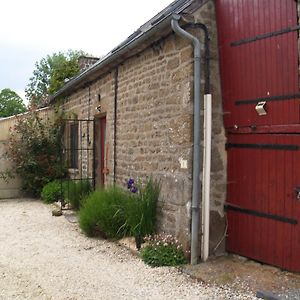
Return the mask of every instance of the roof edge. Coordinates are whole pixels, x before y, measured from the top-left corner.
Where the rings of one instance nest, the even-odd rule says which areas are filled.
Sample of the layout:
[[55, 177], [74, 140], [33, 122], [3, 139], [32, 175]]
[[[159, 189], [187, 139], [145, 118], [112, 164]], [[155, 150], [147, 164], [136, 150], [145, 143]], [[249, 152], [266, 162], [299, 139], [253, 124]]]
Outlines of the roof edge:
[[[116, 47], [111, 50], [110, 52], [89, 68], [75, 77], [69, 81], [58, 91], [53, 95], [49, 95], [50, 104], [54, 102], [56, 98], [67, 95], [71, 92], [72, 88], [76, 86], [85, 82], [89, 82], [89, 76], [97, 72], [117, 59], [130, 50], [133, 49], [144, 41], [148, 39], [158, 31], [168, 26], [168, 24], [171, 28], [170, 22], [173, 14], [180, 14], [188, 7], [193, 3], [198, 1], [192, 0], [178, 0], [173, 2], [163, 10], [157, 14], [152, 18], [144, 24], [124, 41]], [[208, 1], [204, 0], [205, 1], [199, 1], [199, 6], [204, 4]]]

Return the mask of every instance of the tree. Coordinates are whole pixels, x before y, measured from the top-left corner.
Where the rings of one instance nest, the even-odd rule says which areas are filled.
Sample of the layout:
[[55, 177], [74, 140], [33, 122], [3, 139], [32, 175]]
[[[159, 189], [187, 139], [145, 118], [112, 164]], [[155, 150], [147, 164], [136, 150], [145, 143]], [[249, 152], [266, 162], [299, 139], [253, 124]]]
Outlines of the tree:
[[71, 78], [78, 74], [80, 70], [79, 67], [78, 58], [83, 55], [87, 55], [82, 51], [78, 51], [70, 50], [66, 52], [60, 52], [48, 55], [35, 64], [35, 70], [33, 71], [33, 75], [29, 80], [29, 82], [25, 90], [26, 96], [30, 103], [39, 107], [47, 106], [47, 99], [49, 94], [53, 94], [59, 90], [64, 84], [66, 80]]
[[21, 97], [17, 95], [17, 93], [7, 87], [0, 92], [0, 117], [6, 117], [21, 113], [26, 111], [26, 107]]

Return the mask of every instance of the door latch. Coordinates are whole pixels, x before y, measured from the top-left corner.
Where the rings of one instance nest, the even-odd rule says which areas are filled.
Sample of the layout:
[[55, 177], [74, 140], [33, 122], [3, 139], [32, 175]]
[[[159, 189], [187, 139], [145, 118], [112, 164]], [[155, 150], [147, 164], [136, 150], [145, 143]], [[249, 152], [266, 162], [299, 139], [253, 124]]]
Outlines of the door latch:
[[300, 186], [296, 186], [295, 190], [297, 199], [298, 200], [300, 201]]
[[259, 116], [267, 115], [267, 112], [265, 106], [266, 105], [266, 101], [260, 101], [262, 102], [258, 102], [255, 108], [255, 109]]

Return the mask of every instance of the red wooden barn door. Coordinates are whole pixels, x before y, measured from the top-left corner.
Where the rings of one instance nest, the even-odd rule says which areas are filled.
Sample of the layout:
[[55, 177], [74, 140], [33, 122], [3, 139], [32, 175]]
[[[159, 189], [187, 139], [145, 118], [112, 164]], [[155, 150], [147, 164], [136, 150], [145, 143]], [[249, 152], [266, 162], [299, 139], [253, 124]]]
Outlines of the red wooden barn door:
[[[228, 139], [228, 182], [227, 205], [228, 225], [227, 250], [239, 254], [293, 271], [300, 271], [300, 203], [297, 198], [296, 189], [300, 184], [300, 132], [298, 66], [298, 41], [297, 4], [295, 0], [216, 0], [220, 62], [224, 115], [224, 122]], [[264, 110], [259, 110], [260, 105]]]
[[[223, 100], [224, 106], [224, 119], [226, 128], [235, 127], [267, 125], [292, 124], [299, 123], [299, 102], [298, 67], [298, 50], [297, 46], [298, 32], [294, 29], [297, 24], [297, 9], [295, 0], [217, 0], [217, 14]], [[258, 115], [255, 108], [259, 101], [266, 101], [265, 107], [268, 114], [262, 117]]]
[[228, 251], [240, 254], [267, 263], [291, 270], [300, 271], [300, 202], [298, 198], [297, 188], [300, 184], [300, 136], [291, 134], [236, 134], [229, 137], [227, 146], [228, 154], [228, 190], [227, 198], [228, 232], [227, 247]]

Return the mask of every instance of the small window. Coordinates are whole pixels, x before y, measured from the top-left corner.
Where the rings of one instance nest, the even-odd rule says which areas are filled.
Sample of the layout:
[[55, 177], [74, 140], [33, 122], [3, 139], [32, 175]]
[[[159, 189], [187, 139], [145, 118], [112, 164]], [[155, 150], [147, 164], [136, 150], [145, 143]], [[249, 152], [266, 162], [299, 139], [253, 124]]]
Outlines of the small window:
[[76, 123], [70, 125], [70, 168], [77, 169], [78, 167], [78, 123]]

